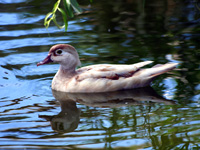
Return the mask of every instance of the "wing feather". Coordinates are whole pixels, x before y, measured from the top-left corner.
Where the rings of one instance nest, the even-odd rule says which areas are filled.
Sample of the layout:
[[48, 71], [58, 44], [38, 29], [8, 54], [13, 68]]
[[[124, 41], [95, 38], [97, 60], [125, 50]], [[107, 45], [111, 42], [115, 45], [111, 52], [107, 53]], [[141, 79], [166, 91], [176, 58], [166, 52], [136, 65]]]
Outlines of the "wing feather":
[[128, 65], [114, 65], [106, 64], [94, 65], [83, 67], [77, 70], [78, 74], [76, 78], [77, 81], [81, 81], [90, 78], [102, 78], [114, 80], [118, 80], [120, 77], [124, 77], [125, 78], [130, 77], [142, 67], [149, 64], [153, 62], [154, 61], [144, 61], [139, 63]]

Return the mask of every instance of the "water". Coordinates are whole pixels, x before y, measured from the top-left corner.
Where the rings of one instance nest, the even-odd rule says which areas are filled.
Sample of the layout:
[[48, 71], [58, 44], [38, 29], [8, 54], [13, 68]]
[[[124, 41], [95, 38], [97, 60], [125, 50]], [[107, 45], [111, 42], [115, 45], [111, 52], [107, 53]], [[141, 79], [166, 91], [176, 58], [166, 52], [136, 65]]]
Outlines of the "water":
[[[171, 0], [155, 1], [103, 1], [90, 3], [86, 1], [80, 3], [84, 13], [75, 17], [69, 21], [69, 28], [67, 33], [56, 28], [53, 24], [46, 30], [43, 25], [43, 19], [53, 6], [53, 2], [47, 1], [1, 0], [0, 9], [0, 57], [0, 148], [45, 148], [52, 149], [56, 148], [65, 149], [186, 149], [199, 149], [200, 143], [200, 73], [199, 21], [200, 11], [196, 8], [195, 1], [175, 1]], [[101, 63], [110, 63], [129, 64], [147, 60], [153, 60], [154, 64], [170, 62], [180, 62], [177, 69], [158, 78], [153, 83], [151, 88], [101, 94], [86, 94], [78, 95], [55, 92], [50, 89], [51, 81], [59, 66], [58, 64], [50, 64], [37, 67], [36, 63], [44, 59], [50, 47], [59, 43], [67, 43], [73, 45], [78, 50], [82, 62], [82, 66]]]

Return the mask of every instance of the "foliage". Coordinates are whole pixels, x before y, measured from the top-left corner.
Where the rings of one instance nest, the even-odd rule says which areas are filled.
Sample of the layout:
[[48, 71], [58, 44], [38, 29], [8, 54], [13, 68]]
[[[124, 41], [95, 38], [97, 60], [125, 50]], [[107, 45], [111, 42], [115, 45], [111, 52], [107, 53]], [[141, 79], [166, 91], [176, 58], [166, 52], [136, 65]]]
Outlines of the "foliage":
[[[47, 14], [44, 20], [44, 25], [47, 29], [48, 28], [52, 20], [59, 29], [64, 28], [65, 28], [65, 31], [67, 31], [68, 23], [68, 17], [74, 17], [73, 9], [77, 14], [78, 12], [78, 14], [82, 12], [80, 7], [79, 6], [79, 5], [76, 0], [63, 0], [63, 3], [64, 9], [60, 7], [61, 3], [62, 0], [57, 0], [57, 2], [55, 3], [53, 8], [52, 11]], [[65, 25], [60, 26], [56, 20], [56, 13], [59, 12], [60, 12], [63, 18], [64, 24]]]

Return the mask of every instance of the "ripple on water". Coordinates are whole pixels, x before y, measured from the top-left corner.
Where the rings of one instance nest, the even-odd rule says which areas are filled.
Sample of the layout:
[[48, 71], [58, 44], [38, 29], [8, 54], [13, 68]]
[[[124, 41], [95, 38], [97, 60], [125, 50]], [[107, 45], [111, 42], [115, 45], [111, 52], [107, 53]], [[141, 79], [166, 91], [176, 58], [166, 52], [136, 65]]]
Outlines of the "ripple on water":
[[[69, 21], [68, 33], [58, 29], [53, 25], [46, 30], [43, 25], [43, 20], [47, 12], [52, 10], [52, 4], [46, 6], [48, 10], [43, 13], [39, 10], [42, 8], [40, 1], [35, 2], [36, 7], [30, 6], [28, 0], [5, 0], [0, 2], [2, 6], [0, 14], [0, 46], [1, 44], [0, 59], [0, 148], [65, 148], [74, 149], [80, 148], [89, 149], [112, 149], [124, 147], [128, 149], [134, 148], [139, 149], [166, 149], [186, 146], [194, 144], [199, 145], [200, 125], [198, 101], [199, 97], [197, 92], [199, 89], [198, 83], [192, 89], [194, 93], [185, 94], [189, 88], [185, 88], [193, 82], [185, 83], [189, 76], [186, 76], [188, 72], [197, 75], [191, 68], [186, 71], [180, 70], [173, 74], [167, 74], [164, 79], [158, 78], [154, 84], [158, 91], [166, 98], [175, 100], [177, 103], [172, 105], [171, 103], [166, 104], [153, 102], [141, 102], [136, 105], [127, 105], [122, 107], [106, 108], [97, 107], [76, 103], [77, 109], [74, 118], [77, 117], [78, 126], [70, 132], [64, 131], [62, 124], [65, 120], [62, 117], [62, 109], [60, 103], [52, 95], [51, 86], [51, 81], [59, 66], [58, 64], [50, 64], [38, 67], [35, 64], [45, 58], [51, 45], [62, 43], [68, 43], [76, 46], [84, 64], [105, 63], [133, 63], [138, 61], [151, 59], [159, 63], [170, 61], [183, 63], [184, 68], [190, 67], [192, 58], [195, 54], [188, 52], [193, 49], [198, 49], [198, 44], [195, 46], [195, 39], [191, 42], [193, 34], [181, 34], [182, 29], [174, 29], [180, 31], [180, 35], [176, 36], [171, 29], [172, 26], [163, 30], [156, 26], [152, 29], [152, 24], [166, 27], [167, 19], [163, 22], [162, 18], [175, 18], [177, 17], [154, 15], [157, 21], [148, 23], [146, 19], [151, 19], [146, 12], [146, 17], [142, 17], [137, 15], [131, 15], [140, 27], [139, 29], [131, 23], [131, 28], [135, 28], [134, 31], [127, 34], [119, 30], [122, 22], [113, 28], [118, 28], [113, 32], [107, 32], [107, 23], [112, 26], [118, 18], [104, 18], [102, 20], [102, 13], [106, 13], [99, 9], [98, 13], [88, 8], [89, 12], [80, 16], [75, 16], [74, 20]], [[113, 16], [118, 16], [124, 18], [125, 13], [115, 12]], [[178, 42], [178, 46], [169, 45], [168, 43], [174, 43], [174, 36]], [[192, 101], [183, 101], [180, 95], [184, 95], [185, 99], [189, 99]], [[159, 10], [169, 10], [160, 5]], [[116, 8], [125, 8], [115, 3]], [[195, 83], [199, 82], [193, 75], [191, 81], [196, 79]], [[103, 5], [98, 4], [97, 8], [103, 8]], [[182, 35], [188, 40], [179, 39]], [[136, 6], [141, 6], [139, 0]], [[148, 8], [148, 3], [146, 3], [144, 8]], [[58, 119], [54, 123], [52, 118]], [[161, 43], [154, 46], [157, 41]], [[95, 8], [98, 3], [94, 2]], [[158, 8], [154, 7], [155, 13]], [[171, 34], [165, 37], [160, 36]], [[72, 111], [70, 118], [73, 118]], [[129, 23], [127, 19], [124, 23]], [[197, 30], [191, 31], [188, 32], [196, 32]], [[185, 51], [182, 45], [186, 47]], [[111, 4], [109, 1], [109, 9]], [[176, 51], [180, 50], [180, 54]], [[145, 27], [140, 26], [145, 24]]]

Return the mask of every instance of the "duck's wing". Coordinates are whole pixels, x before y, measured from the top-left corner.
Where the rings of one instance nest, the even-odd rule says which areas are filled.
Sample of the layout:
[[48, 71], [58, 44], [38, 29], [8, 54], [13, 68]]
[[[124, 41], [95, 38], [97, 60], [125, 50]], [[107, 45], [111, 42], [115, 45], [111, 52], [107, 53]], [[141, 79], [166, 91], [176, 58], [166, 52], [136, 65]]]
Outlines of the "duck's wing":
[[135, 73], [140, 70], [140, 68], [153, 62], [154, 61], [144, 61], [139, 63], [128, 65], [118, 65], [104, 64], [94, 65], [83, 67], [77, 70], [78, 74], [76, 77], [77, 82], [78, 81], [81, 81], [86, 79], [93, 78], [99, 79], [102, 78], [116, 80], [120, 78], [120, 77], [124, 77], [125, 78], [130, 77]]

